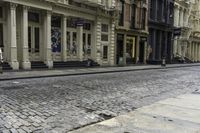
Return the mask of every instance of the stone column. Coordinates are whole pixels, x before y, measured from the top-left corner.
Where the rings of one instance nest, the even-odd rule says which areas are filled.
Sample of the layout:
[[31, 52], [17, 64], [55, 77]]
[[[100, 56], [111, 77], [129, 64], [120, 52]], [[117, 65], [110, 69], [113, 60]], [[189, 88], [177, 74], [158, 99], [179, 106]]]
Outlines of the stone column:
[[182, 7], [180, 10], [180, 14], [179, 18], [180, 16], [179, 22], [179, 26], [181, 26], [182, 28], [183, 24], [183, 13], [184, 11]]
[[125, 33], [124, 35], [123, 48], [123, 65], [126, 65], [126, 55], [127, 41], [127, 35]]
[[177, 27], [179, 24], [179, 7], [176, 5], [174, 8], [174, 25]]
[[44, 21], [44, 62], [49, 68], [53, 68], [52, 52], [51, 43], [51, 12], [47, 11], [45, 14]]
[[22, 19], [21, 23], [22, 23], [21, 31], [22, 43], [22, 51], [23, 49], [22, 54], [22, 68], [25, 69], [31, 69], [31, 64], [29, 60], [28, 44], [28, 7], [24, 6], [23, 5]]
[[79, 24], [81, 25], [77, 25], [78, 35], [77, 39], [79, 40], [77, 40], [78, 44], [77, 42], [78, 46], [78, 56], [80, 61], [83, 61], [83, 24]]
[[197, 63], [198, 59], [198, 43], [196, 43], [195, 52], [195, 60]]
[[115, 23], [116, 22], [112, 21], [110, 31], [110, 49], [109, 47], [110, 59], [109, 57], [110, 64], [112, 67], [115, 63]]
[[95, 53], [94, 54], [97, 62], [101, 65], [102, 65], [101, 56], [102, 51], [101, 48], [101, 20], [98, 16], [96, 20], [94, 34], [96, 35], [95, 39], [96, 38], [95, 46], [96, 44], [95, 49]]
[[139, 56], [140, 52], [139, 54], [140, 50], [139, 52], [140, 44], [140, 36], [138, 35], [136, 39], [136, 56], [135, 54], [136, 62], [134, 63], [138, 63], [139, 59]]
[[148, 48], [146, 40], [144, 43], [144, 62], [142, 63], [146, 64], [147, 62], [147, 55], [148, 51], [147, 53]]
[[192, 60], [195, 61], [195, 46], [194, 48], [195, 44], [194, 41], [193, 43], [192, 41]]
[[178, 56], [181, 56], [182, 51], [181, 53], [182, 49], [181, 51], [182, 47], [181, 49], [182, 45], [182, 41], [178, 39], [177, 43], [178, 45], [177, 46], [177, 50]]
[[176, 57], [177, 53], [177, 49], [178, 41], [176, 36], [174, 40], [173, 51], [173, 57]]
[[20, 69], [19, 68], [19, 64], [17, 58], [17, 46], [16, 31], [16, 9], [17, 5], [12, 3], [10, 3], [8, 13], [8, 36], [7, 34], [8, 38], [8, 44], [10, 48], [9, 53], [9, 63], [14, 70]]
[[67, 28], [67, 20], [66, 16], [63, 16], [62, 19], [62, 58], [64, 62], [67, 61], [67, 39], [66, 41], [67, 34], [66, 36]]
[[191, 43], [189, 41], [187, 44], [188, 46], [188, 50], [187, 48], [188, 52], [188, 58], [191, 59]]
[[200, 43], [198, 43], [198, 62], [200, 62]]

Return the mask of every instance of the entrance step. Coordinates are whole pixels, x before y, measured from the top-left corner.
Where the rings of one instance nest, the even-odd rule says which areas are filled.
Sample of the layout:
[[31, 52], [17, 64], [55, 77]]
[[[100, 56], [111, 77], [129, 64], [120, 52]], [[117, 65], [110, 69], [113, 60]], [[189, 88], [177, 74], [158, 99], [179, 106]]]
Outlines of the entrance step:
[[3, 62], [2, 66], [4, 71], [5, 70], [12, 70], [12, 67], [8, 64], [10, 63], [5, 62]]
[[[64, 62], [60, 61], [58, 62], [54, 62], [53, 64], [54, 68], [64, 68], [79, 67], [88, 67], [88, 61], [70, 61]], [[91, 65], [89, 65], [93, 67], [100, 66], [98, 63], [91, 60]]]
[[31, 63], [31, 69], [48, 69], [48, 67], [44, 62], [40, 61], [34, 61], [32, 62]]

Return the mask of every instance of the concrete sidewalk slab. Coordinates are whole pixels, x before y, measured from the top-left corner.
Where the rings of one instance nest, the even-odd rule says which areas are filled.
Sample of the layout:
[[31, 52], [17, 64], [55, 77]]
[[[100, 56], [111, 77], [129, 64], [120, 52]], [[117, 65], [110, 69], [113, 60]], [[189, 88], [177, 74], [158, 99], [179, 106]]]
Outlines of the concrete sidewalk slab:
[[146, 106], [138, 109], [125, 115], [122, 115], [112, 119], [108, 120], [92, 125], [79, 129], [75, 131], [71, 131], [70, 133], [200, 133], [200, 103], [198, 102], [200, 99], [200, 94], [188, 94], [180, 96], [179, 96], [175, 98], [172, 98], [155, 103], [149, 106]]
[[[133, 71], [146, 70], [157, 69], [161, 69], [163, 68], [159, 65], [137, 65], [139, 66], [134, 66], [116, 67], [106, 67], [88, 68], [72, 69], [68, 69], [50, 70], [41, 70], [23, 71], [12, 71], [4, 72], [4, 73], [0, 75], [0, 81], [9, 80], [21, 79], [34, 78], [54, 77], [63, 76], [81, 75], [90, 74], [98, 74], [105, 73], [122, 72]], [[167, 68], [172, 68], [185, 67], [200, 66], [200, 63], [196, 63], [194, 64], [173, 64], [167, 65], [166, 69]]]

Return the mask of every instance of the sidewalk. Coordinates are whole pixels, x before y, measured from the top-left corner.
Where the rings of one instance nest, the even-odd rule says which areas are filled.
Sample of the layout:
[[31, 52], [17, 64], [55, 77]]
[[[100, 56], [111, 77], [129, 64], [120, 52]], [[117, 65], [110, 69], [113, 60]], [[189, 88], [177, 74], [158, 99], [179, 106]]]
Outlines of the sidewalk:
[[200, 91], [192, 94], [188, 94], [179, 96], [175, 98], [172, 98], [155, 103], [149, 106], [143, 107], [127, 114], [126, 115], [122, 115], [112, 119], [105, 121], [92, 125], [79, 129], [75, 131], [71, 131], [70, 133], [200, 133]]
[[[118, 72], [133, 71], [144, 70], [157, 69], [161, 69], [161, 66], [159, 65], [142, 65], [140, 66], [134, 66], [116, 67], [105, 67], [89, 68], [71, 69], [62, 69], [44, 70], [40, 70], [22, 71], [9, 71], [5, 72], [2, 74], [0, 74], [0, 81], [7, 80], [23, 79], [32, 78], [36, 78], [51, 77], [66, 76], [79, 75], [92, 74], [109, 73]], [[170, 64], [165, 68], [172, 68], [185, 67], [200, 66], [200, 63], [195, 63], [193, 64]]]

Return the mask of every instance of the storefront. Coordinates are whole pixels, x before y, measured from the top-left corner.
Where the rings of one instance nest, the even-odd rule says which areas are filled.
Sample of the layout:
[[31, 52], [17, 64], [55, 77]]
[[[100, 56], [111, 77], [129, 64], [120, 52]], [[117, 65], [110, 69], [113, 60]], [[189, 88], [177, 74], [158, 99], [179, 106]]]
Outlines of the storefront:
[[116, 45], [117, 43], [116, 58], [116, 64], [120, 65], [131, 64], [146, 63], [146, 58], [147, 54], [146, 49], [147, 51], [147, 37], [138, 36], [134, 35], [124, 34], [117, 34], [117, 39]]
[[[102, 11], [100, 17], [98, 17], [95, 7], [88, 6], [86, 10], [84, 5], [75, 3], [74, 7], [75, 6], [79, 6], [78, 10], [70, 9], [73, 7], [60, 6], [60, 4], [42, 1], [34, 1], [30, 0], [28, 3], [26, 2], [16, 0], [15, 3], [6, 2], [0, 3], [0, 46], [6, 54], [4, 54], [4, 58], [6, 62], [8, 62], [13, 69], [31, 69], [32, 63], [35, 62], [42, 62], [51, 69], [53, 67], [55, 62], [77, 61], [81, 62], [85, 60], [91, 59], [101, 65], [114, 65], [114, 42], [112, 37], [114, 37], [114, 22], [112, 22], [110, 15]], [[68, 4], [64, 2], [63, 4]]]

